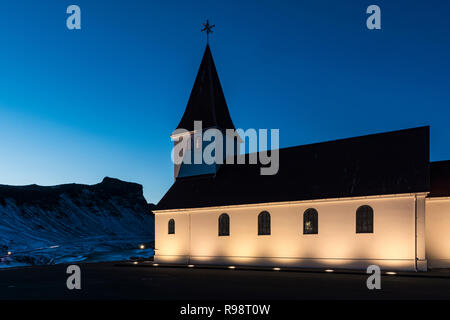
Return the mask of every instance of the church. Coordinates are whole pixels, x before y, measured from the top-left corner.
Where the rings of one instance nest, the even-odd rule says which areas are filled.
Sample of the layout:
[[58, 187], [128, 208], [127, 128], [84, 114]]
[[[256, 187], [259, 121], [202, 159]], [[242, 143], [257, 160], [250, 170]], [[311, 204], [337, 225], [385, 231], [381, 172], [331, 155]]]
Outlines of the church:
[[[279, 149], [279, 171], [273, 175], [260, 175], [261, 164], [202, 163], [198, 164], [174, 163], [174, 183], [157, 205], [155, 212], [155, 264], [218, 265], [234, 268], [240, 266], [260, 266], [276, 268], [365, 269], [370, 265], [378, 265], [383, 271], [425, 271], [429, 268], [450, 268], [450, 161], [430, 162], [430, 127], [420, 127], [409, 129]], [[226, 129], [235, 129], [220, 82], [209, 45], [207, 44], [188, 103], [177, 129], [184, 129], [183, 133], [170, 135], [175, 145], [188, 140], [186, 151], [177, 156], [183, 158], [205, 147], [195, 139], [194, 121], [202, 121], [203, 130], [214, 128], [223, 133], [225, 140], [233, 139], [237, 151], [242, 140], [226, 136]]]

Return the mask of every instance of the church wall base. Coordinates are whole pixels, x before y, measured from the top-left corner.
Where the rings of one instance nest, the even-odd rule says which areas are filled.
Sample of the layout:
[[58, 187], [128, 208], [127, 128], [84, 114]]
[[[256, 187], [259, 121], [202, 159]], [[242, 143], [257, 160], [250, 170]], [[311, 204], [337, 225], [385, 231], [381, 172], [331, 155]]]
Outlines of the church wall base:
[[438, 259], [436, 260], [429, 260], [429, 267], [430, 269], [443, 268], [450, 268], [450, 259]]
[[187, 255], [155, 255], [154, 258], [154, 263], [169, 264], [189, 264], [190, 262], [190, 257]]
[[[275, 258], [265, 257], [231, 257], [179, 256], [171, 256], [155, 256], [155, 263], [178, 264], [210, 265], [227, 266], [243, 266], [278, 267], [331, 269], [342, 269], [365, 270], [371, 265], [376, 265], [380, 267], [382, 271], [416, 271], [416, 268], [414, 259], [404, 259], [400, 260], [386, 259], [338, 259], [334, 258], [315, 259], [293, 258], [287, 258], [279, 257]], [[427, 271], [427, 261], [420, 261], [417, 271]]]

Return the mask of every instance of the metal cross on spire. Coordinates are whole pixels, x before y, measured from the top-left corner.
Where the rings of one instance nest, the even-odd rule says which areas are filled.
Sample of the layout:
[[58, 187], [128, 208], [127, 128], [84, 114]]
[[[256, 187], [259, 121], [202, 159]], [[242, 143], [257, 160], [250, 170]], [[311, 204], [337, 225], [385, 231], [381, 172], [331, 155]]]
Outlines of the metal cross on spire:
[[210, 26], [209, 21], [208, 18], [205, 25], [205, 23], [201, 24], [205, 27], [201, 30], [202, 32], [206, 31], [207, 37], [207, 42], [209, 45], [209, 34], [212, 33], [213, 33], [212, 28], [216, 27], [214, 26], [216, 25], [211, 25]]

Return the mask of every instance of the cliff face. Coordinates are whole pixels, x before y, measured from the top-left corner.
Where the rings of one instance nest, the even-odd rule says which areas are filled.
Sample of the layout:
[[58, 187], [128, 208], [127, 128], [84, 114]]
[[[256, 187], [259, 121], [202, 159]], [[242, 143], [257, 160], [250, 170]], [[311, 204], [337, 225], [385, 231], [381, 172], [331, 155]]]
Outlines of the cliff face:
[[101, 183], [94, 185], [71, 184], [48, 187], [34, 185], [26, 186], [10, 186], [0, 185], [0, 254], [1, 260], [0, 267], [22, 265], [44, 264], [74, 261], [106, 261], [127, 259], [131, 256], [152, 255], [152, 249], [142, 250], [138, 249], [140, 244], [145, 243], [148, 248], [154, 237], [154, 217], [143, 195], [143, 190], [141, 185], [110, 178], [105, 178]]

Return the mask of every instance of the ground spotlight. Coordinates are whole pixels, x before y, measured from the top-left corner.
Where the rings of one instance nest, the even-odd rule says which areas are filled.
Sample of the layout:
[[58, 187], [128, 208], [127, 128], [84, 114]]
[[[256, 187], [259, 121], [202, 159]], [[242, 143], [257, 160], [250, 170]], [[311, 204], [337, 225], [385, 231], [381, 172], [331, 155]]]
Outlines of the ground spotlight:
[[158, 267], [160, 265], [156, 263], [153, 264], [154, 267]]
[[237, 267], [233, 266], [228, 266], [228, 269], [235, 269]]
[[275, 271], [279, 271], [282, 269], [278, 267], [274, 267], [273, 270]]
[[398, 273], [390, 271], [385, 273], [388, 275], [395, 275]]
[[330, 273], [335, 271], [332, 269], [327, 269], [323, 271]]
[[143, 244], [142, 244], [138, 247], [142, 250], [146, 249], [145, 248], [145, 245]]
[[187, 267], [191, 268], [195, 267], [193, 264], [189, 264]]

